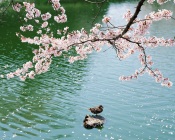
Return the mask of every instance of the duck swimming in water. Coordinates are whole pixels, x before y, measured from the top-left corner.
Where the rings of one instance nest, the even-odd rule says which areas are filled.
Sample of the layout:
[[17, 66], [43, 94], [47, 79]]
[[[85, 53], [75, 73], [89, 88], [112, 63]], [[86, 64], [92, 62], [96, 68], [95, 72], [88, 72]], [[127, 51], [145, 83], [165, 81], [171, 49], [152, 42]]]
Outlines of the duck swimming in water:
[[92, 112], [92, 113], [97, 115], [98, 114], [102, 112], [103, 111], [103, 107], [104, 106], [100, 105], [99, 106], [91, 108], [88, 109]]

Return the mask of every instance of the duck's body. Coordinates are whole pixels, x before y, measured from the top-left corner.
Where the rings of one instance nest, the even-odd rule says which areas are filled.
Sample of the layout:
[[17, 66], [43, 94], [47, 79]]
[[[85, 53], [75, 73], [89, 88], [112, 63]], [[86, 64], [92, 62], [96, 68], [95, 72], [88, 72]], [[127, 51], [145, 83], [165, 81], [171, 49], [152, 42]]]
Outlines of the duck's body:
[[91, 108], [88, 109], [92, 112], [92, 113], [97, 115], [98, 114], [102, 112], [103, 111], [103, 107], [104, 106], [100, 105], [99, 106]]

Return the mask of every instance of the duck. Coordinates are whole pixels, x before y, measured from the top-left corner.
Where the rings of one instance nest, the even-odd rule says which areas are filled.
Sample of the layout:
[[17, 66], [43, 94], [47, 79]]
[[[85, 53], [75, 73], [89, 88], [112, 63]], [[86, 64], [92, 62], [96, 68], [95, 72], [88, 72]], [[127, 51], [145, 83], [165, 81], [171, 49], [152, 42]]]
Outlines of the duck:
[[104, 106], [100, 105], [99, 106], [91, 108], [88, 109], [92, 112], [92, 113], [97, 115], [98, 114], [102, 112], [103, 111], [103, 107]]

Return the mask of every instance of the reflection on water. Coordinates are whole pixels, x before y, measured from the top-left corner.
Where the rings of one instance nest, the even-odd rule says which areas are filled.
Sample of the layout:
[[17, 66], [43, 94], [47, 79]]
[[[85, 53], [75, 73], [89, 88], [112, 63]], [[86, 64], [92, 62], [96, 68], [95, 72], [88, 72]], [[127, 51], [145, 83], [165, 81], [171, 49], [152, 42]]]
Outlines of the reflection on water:
[[[174, 99], [175, 86], [169, 89], [162, 87], [154, 82], [153, 79], [145, 75], [136, 80], [129, 82], [122, 82], [117, 79], [121, 74], [129, 74], [133, 72], [136, 67], [137, 69], [140, 65], [137, 60], [137, 56], [134, 56], [129, 60], [122, 62], [118, 61], [115, 53], [112, 49], [107, 51], [96, 54], [92, 54], [87, 60], [74, 63], [70, 65], [63, 57], [54, 59], [52, 66], [49, 72], [39, 75], [33, 80], [28, 79], [26, 82], [22, 82], [16, 78], [10, 80], [0, 79], [0, 139], [5, 140], [14, 139], [19, 140], [32, 139], [39, 140], [43, 139], [52, 140], [54, 139], [79, 140], [89, 139], [94, 140], [104, 139], [106, 140], [119, 139], [123, 140], [150, 139], [154, 140], [159, 139], [173, 140], [175, 136], [175, 97]], [[8, 15], [4, 18], [5, 24], [0, 24], [0, 42], [0, 74], [4, 74], [21, 66], [23, 62], [30, 60], [32, 56], [31, 50], [36, 46], [30, 46], [27, 44], [21, 44], [19, 40], [15, 37], [15, 33], [20, 23], [16, 22], [16, 17], [12, 18]], [[166, 76], [170, 78], [175, 84], [174, 68], [174, 48], [162, 48], [164, 47], [149, 51], [149, 53], [154, 55], [155, 66], [160, 68]], [[103, 129], [98, 129], [86, 130], [83, 126], [83, 119], [86, 114], [92, 114], [86, 109], [101, 104], [104, 106], [104, 110], [101, 114], [106, 120]], [[73, 7], [69, 4], [65, 4], [69, 16], [72, 22], [68, 22], [72, 28], [79, 29], [82, 23], [87, 28], [91, 28], [86, 18], [91, 18], [92, 13], [86, 14], [88, 9], [83, 11], [84, 5], [80, 3]], [[115, 23], [121, 25], [124, 21], [120, 21], [121, 13], [125, 11], [127, 6], [134, 9], [136, 2], [111, 3], [106, 14], [116, 18]], [[162, 31], [166, 37], [173, 33], [174, 21], [169, 24], [173, 27], [167, 26], [163, 22], [152, 26], [160, 29], [155, 31], [155, 28], [151, 28], [150, 34], [161, 35]], [[162, 8], [144, 5], [141, 16], [149, 11], [153, 9]], [[79, 20], [74, 18], [76, 17], [70, 13], [79, 13], [81, 11], [85, 13], [78, 16]], [[172, 7], [167, 4], [166, 7]], [[168, 34], [164, 29], [168, 30]], [[80, 23], [76, 21], [81, 21]]]

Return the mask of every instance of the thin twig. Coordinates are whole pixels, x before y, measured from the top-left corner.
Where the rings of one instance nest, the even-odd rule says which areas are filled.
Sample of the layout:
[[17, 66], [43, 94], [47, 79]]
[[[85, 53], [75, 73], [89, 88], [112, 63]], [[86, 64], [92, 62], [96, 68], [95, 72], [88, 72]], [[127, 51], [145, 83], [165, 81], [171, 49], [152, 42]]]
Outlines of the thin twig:
[[95, 2], [87, 0], [84, 1], [94, 4], [100, 4], [105, 2], [107, 0], [104, 0], [100, 2]]
[[9, 4], [1, 14], [2, 14], [3, 17], [4, 14], [10, 6], [14, 4], [14, 2], [15, 1], [11, 0]]
[[[94, 18], [92, 22], [92, 27], [94, 23], [100, 13], [100, 12], [102, 8], [103, 4], [102, 2], [97, 13]], [[107, 0], [103, 0], [105, 1]]]

